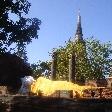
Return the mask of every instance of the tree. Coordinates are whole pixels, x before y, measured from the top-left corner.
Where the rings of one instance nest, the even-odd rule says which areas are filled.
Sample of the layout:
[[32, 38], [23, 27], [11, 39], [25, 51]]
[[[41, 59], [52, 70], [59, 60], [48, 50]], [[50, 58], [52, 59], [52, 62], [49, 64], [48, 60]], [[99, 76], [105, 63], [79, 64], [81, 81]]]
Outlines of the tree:
[[31, 67], [33, 72], [33, 76], [37, 78], [37, 77], [45, 75], [43, 76], [48, 77], [49, 77], [51, 71], [50, 70], [51, 62], [47, 61], [46, 62], [42, 61], [39, 61], [35, 64], [31, 64]]
[[[26, 45], [27, 45], [32, 42], [32, 39], [36, 39], [38, 38], [37, 31], [39, 30], [39, 26], [41, 22], [39, 19], [35, 18], [25, 18], [25, 15], [28, 14], [29, 9], [31, 5], [27, 0], [0, 0], [0, 68], [1, 66], [0, 73], [0, 84], [2, 85], [6, 85], [11, 87], [15, 90], [19, 90], [17, 89], [20, 88], [21, 82], [20, 78], [28, 75], [32, 75], [32, 71], [30, 67], [24, 60], [27, 61], [27, 58], [26, 53], [27, 55], [26, 49]], [[12, 14], [16, 16], [17, 19], [16, 20], [12, 20], [10, 17]], [[12, 47], [13, 46], [15, 47]]]
[[75, 72], [76, 78], [76, 82], [80, 82], [78, 83], [82, 82], [80, 83], [85, 83], [85, 79], [87, 79], [91, 73], [91, 69], [89, 61], [87, 55], [86, 46], [86, 42], [83, 40], [77, 40], [77, 41], [73, 43], [73, 45], [76, 57], [76, 66], [75, 64], [76, 68], [76, 74]]
[[110, 75], [111, 71], [112, 59], [111, 60], [112, 56], [111, 58], [112, 54], [112, 46], [111, 42], [103, 43], [100, 42], [100, 41], [93, 38], [89, 39], [86, 41], [87, 48], [86, 46], [87, 49], [88, 55], [88, 57], [91, 67], [92, 71], [91, 77], [96, 78], [94, 79], [102, 78], [106, 75]]
[[111, 45], [110, 43], [106, 43], [102, 44], [100, 41], [96, 40], [93, 38], [89, 39], [86, 39], [85, 42], [78, 41], [74, 43], [75, 42], [70, 41], [66, 42], [65, 47], [61, 46], [58, 48], [53, 50], [53, 51], [55, 50], [56, 51], [58, 55], [57, 60], [57, 79], [68, 80], [68, 67], [70, 55], [74, 52], [75, 52], [76, 58], [76, 76], [77, 80], [88, 79], [98, 79], [99, 77], [103, 77], [104, 75], [108, 75], [110, 72], [110, 64], [112, 61], [110, 58], [111, 53], [112, 55], [112, 50]]
[[87, 73], [88, 73], [90, 69], [89, 68], [89, 64], [87, 58], [86, 50], [85, 46], [85, 42], [82, 42], [78, 41], [74, 43], [75, 42], [70, 41], [69, 40], [63, 48], [62, 45], [59, 49], [55, 49], [55, 51], [56, 51], [58, 55], [57, 60], [57, 79], [61, 79], [60, 78], [63, 80], [64, 78], [64, 80], [68, 80], [68, 76], [69, 72], [68, 67], [69, 69], [69, 59], [71, 58], [71, 54], [75, 53], [76, 57], [76, 75], [75, 73], [77, 81], [81, 81], [83, 79], [87, 77]]
[[[35, 18], [26, 18], [22, 15], [28, 14], [29, 9], [31, 5], [27, 0], [0, 0], [0, 31], [0, 52], [6, 52], [10, 51], [12, 48], [9, 50], [8, 49], [12, 44], [16, 44], [17, 48], [16, 46], [17, 50], [14, 52], [21, 57], [24, 57], [26, 54], [26, 45], [30, 43], [31, 43], [33, 38], [38, 39], [37, 30], [39, 30], [39, 26], [41, 22], [39, 19]], [[11, 14], [13, 14], [17, 16], [18, 18], [19, 19], [15, 22], [9, 18]]]
[[6, 86], [12, 90], [9, 91], [17, 92], [18, 90], [19, 88], [20, 90], [21, 84], [21, 79], [19, 78], [23, 78], [21, 77], [32, 75], [32, 70], [28, 64], [26, 63], [19, 57], [14, 54], [6, 53], [1, 53], [0, 58], [0, 69], [1, 67], [0, 72], [0, 85], [5, 86]]

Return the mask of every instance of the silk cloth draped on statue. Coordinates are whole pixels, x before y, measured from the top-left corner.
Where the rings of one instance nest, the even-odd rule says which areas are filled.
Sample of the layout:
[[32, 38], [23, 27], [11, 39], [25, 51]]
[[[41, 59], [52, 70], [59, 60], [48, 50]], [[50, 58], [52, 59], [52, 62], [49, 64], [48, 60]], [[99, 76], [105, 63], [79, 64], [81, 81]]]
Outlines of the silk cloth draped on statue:
[[81, 97], [83, 93], [83, 90], [92, 88], [89, 86], [79, 86], [78, 84], [70, 83], [72, 82], [62, 81], [52, 81], [43, 77], [39, 77], [38, 79], [34, 81], [31, 85], [31, 92], [37, 94], [37, 96], [40, 92], [41, 91], [43, 96], [50, 96], [56, 92], [58, 90], [69, 90], [67, 91], [72, 90], [73, 90], [73, 96], [75, 96], [77, 92]]

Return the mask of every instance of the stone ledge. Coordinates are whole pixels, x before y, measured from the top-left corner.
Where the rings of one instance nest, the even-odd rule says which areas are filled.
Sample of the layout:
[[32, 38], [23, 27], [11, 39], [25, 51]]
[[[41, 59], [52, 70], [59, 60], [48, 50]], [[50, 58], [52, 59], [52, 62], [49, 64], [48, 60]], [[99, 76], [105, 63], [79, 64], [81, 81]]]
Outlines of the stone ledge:
[[112, 99], [95, 99], [91, 98], [75, 99], [59, 98], [44, 97], [32, 96], [10, 95], [8, 96], [0, 96], [0, 112], [83, 112], [112, 112]]

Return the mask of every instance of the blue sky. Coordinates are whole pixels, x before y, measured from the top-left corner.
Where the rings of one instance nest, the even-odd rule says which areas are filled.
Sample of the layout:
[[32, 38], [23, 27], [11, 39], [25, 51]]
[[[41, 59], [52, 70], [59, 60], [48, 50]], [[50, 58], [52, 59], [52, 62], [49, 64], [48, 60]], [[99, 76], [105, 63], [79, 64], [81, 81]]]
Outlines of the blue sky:
[[80, 9], [80, 11], [82, 19], [83, 37], [86, 38], [93, 36], [103, 42], [112, 41], [112, 0], [29, 0], [30, 3], [31, 1], [31, 7], [28, 15], [26, 16], [31, 18], [35, 17], [39, 18], [42, 22], [41, 27], [40, 25], [40, 30], [38, 33], [39, 37], [38, 39], [33, 41], [32, 43], [27, 46], [27, 49], [29, 61], [31, 63], [35, 63], [39, 60], [50, 60], [51, 58], [48, 52], [51, 52], [53, 48], [56, 48], [61, 45], [64, 45], [65, 41], [67, 41], [70, 37], [73, 38], [74, 38], [76, 29], [76, 25], [78, 12], [78, 9]]

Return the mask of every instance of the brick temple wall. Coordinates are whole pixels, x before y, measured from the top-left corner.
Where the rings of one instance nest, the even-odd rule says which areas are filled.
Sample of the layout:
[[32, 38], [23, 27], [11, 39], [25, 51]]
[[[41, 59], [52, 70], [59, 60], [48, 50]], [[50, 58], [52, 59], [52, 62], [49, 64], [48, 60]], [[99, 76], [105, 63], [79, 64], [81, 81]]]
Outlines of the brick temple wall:
[[1, 96], [0, 99], [0, 112], [112, 112], [112, 99], [93, 99], [95, 98], [89, 99], [91, 98], [87, 99], [74, 99], [58, 98], [45, 97], [31, 96], [9, 96], [5, 97]]

